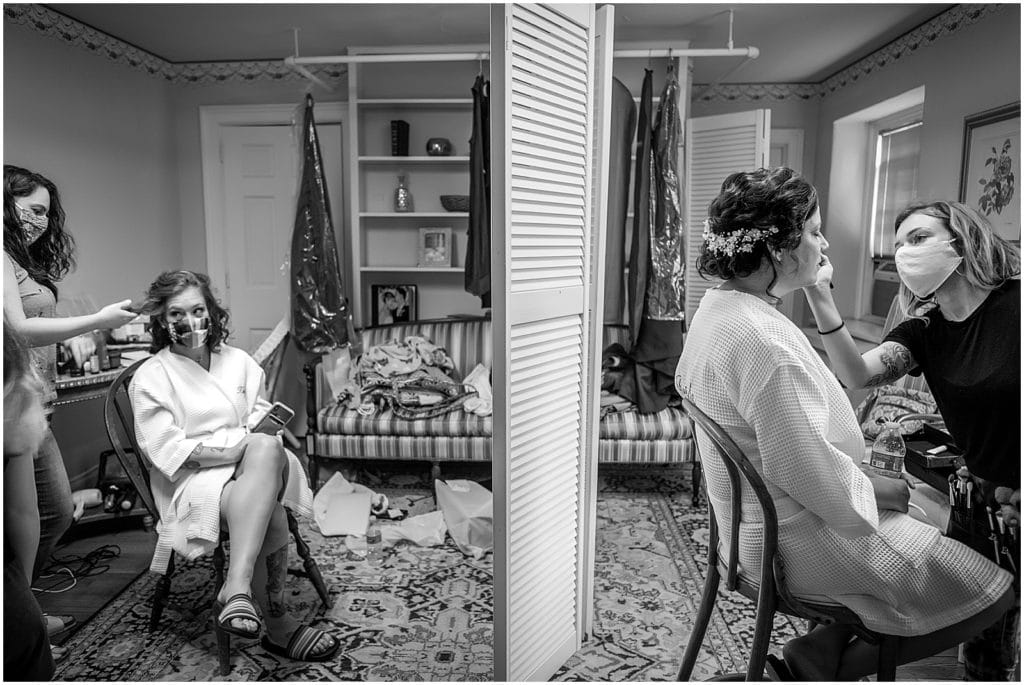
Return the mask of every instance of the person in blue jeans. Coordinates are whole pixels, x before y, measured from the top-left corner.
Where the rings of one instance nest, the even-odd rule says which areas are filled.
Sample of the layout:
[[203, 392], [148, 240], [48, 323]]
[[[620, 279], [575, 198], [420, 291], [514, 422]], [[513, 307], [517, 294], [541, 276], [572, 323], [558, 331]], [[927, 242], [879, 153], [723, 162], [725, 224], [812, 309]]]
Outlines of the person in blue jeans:
[[[3, 311], [8, 324], [28, 345], [32, 368], [43, 382], [42, 401], [48, 418], [56, 395], [56, 343], [66, 340], [78, 364], [89, 358], [96, 347], [90, 333], [95, 330], [115, 328], [133, 320], [137, 315], [127, 310], [131, 299], [111, 304], [88, 316], [56, 317], [57, 284], [74, 267], [74, 241], [65, 228], [65, 214], [56, 185], [44, 176], [17, 166], [4, 164], [4, 260]], [[52, 433], [47, 426], [34, 461], [35, 479], [41, 528], [37, 555], [33, 563], [32, 579], [37, 578], [60, 539], [71, 525], [73, 509], [70, 486], [60, 450]]]

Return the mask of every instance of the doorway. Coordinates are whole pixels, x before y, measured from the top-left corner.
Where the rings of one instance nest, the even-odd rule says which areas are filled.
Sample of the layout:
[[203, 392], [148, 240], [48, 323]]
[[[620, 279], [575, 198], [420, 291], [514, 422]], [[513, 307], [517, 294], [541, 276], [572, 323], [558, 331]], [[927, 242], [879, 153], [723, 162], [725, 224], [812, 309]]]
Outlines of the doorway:
[[[297, 192], [302, 168], [301, 130], [303, 106], [283, 105], [200, 107], [207, 253], [207, 271], [218, 296], [231, 313], [232, 343], [252, 354], [289, 311], [291, 238], [295, 217]], [[318, 103], [314, 110], [340, 261], [344, 263], [344, 158], [342, 152], [341, 103]]]

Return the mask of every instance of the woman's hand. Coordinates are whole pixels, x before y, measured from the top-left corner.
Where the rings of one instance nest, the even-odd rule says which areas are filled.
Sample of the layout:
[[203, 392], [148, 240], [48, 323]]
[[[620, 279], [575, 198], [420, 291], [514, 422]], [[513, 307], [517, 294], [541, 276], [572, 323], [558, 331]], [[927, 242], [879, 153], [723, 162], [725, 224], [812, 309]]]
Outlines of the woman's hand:
[[826, 291], [830, 290], [831, 286], [834, 268], [827, 255], [822, 254], [822, 260], [819, 266], [816, 283], [810, 286], [805, 286], [804, 291], [815, 289]]
[[97, 328], [104, 329], [112, 329], [117, 328], [130, 322], [136, 318], [138, 314], [130, 311], [126, 308], [131, 304], [131, 299], [127, 299], [103, 307], [96, 315], [97, 319]]
[[883, 476], [869, 475], [869, 479], [874, 489], [878, 510], [892, 510], [907, 514], [909, 508], [911, 483], [903, 477], [895, 478]]

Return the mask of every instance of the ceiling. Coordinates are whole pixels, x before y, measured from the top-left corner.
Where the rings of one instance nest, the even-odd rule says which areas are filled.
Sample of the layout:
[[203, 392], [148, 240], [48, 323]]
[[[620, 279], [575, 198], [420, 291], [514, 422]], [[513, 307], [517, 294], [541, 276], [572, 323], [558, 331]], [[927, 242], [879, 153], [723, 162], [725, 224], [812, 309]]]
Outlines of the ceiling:
[[[341, 55], [348, 46], [391, 46], [480, 44], [489, 42], [489, 4], [428, 4], [136, 4], [112, 4], [52, 4], [47, 7], [173, 63], [279, 59], [295, 54], [293, 28], [298, 28], [300, 56]], [[756, 46], [761, 56], [731, 71], [743, 58], [703, 58], [694, 60], [694, 82], [707, 83], [727, 74], [722, 83], [818, 83], [953, 6], [946, 4], [770, 4], [625, 3], [615, 5], [615, 43], [654, 45], [689, 40], [691, 47], [725, 47], [729, 36], [729, 9], [734, 9], [733, 40], [735, 47]]]

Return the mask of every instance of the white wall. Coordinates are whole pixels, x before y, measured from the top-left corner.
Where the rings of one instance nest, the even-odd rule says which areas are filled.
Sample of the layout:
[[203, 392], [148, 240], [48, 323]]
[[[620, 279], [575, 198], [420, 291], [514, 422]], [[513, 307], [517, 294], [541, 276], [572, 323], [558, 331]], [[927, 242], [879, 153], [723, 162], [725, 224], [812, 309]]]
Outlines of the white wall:
[[[849, 170], [864, 167], [853, 162], [858, 151], [848, 149], [856, 135], [846, 135], [843, 140], [836, 138], [835, 121], [923, 86], [925, 93], [917, 194], [922, 198], [958, 199], [964, 116], [1020, 100], [1020, 6], [1009, 6], [989, 16], [866, 76], [824, 98], [821, 103], [816, 148], [817, 188], [821, 198], [833, 259], [836, 264], [836, 302], [843, 316], [854, 316], [859, 269], [855, 268], [862, 256], [864, 221], [851, 218], [868, 215], [862, 210], [864, 178], [850, 177]], [[867, 140], [862, 142], [860, 153], [866, 154]], [[839, 124], [855, 130], [857, 124]]]
[[1021, 23], [1020, 6], [1008, 4], [1000, 11], [916, 51], [868, 75], [824, 98], [821, 104], [816, 155], [819, 187], [827, 203], [828, 171], [831, 167], [832, 125], [835, 120], [922, 85], [926, 87], [921, 146], [919, 193], [922, 197], [955, 198], [958, 192], [964, 117], [988, 109], [1020, 100], [1020, 33]]
[[46, 175], [58, 185], [68, 218], [67, 226], [77, 242], [78, 267], [60, 285], [61, 297], [88, 294], [100, 304], [127, 297], [139, 298], [160, 270], [181, 265], [181, 253], [177, 145], [171, 114], [170, 88], [158, 79], [18, 25], [4, 21], [4, 162], [19, 165]]

